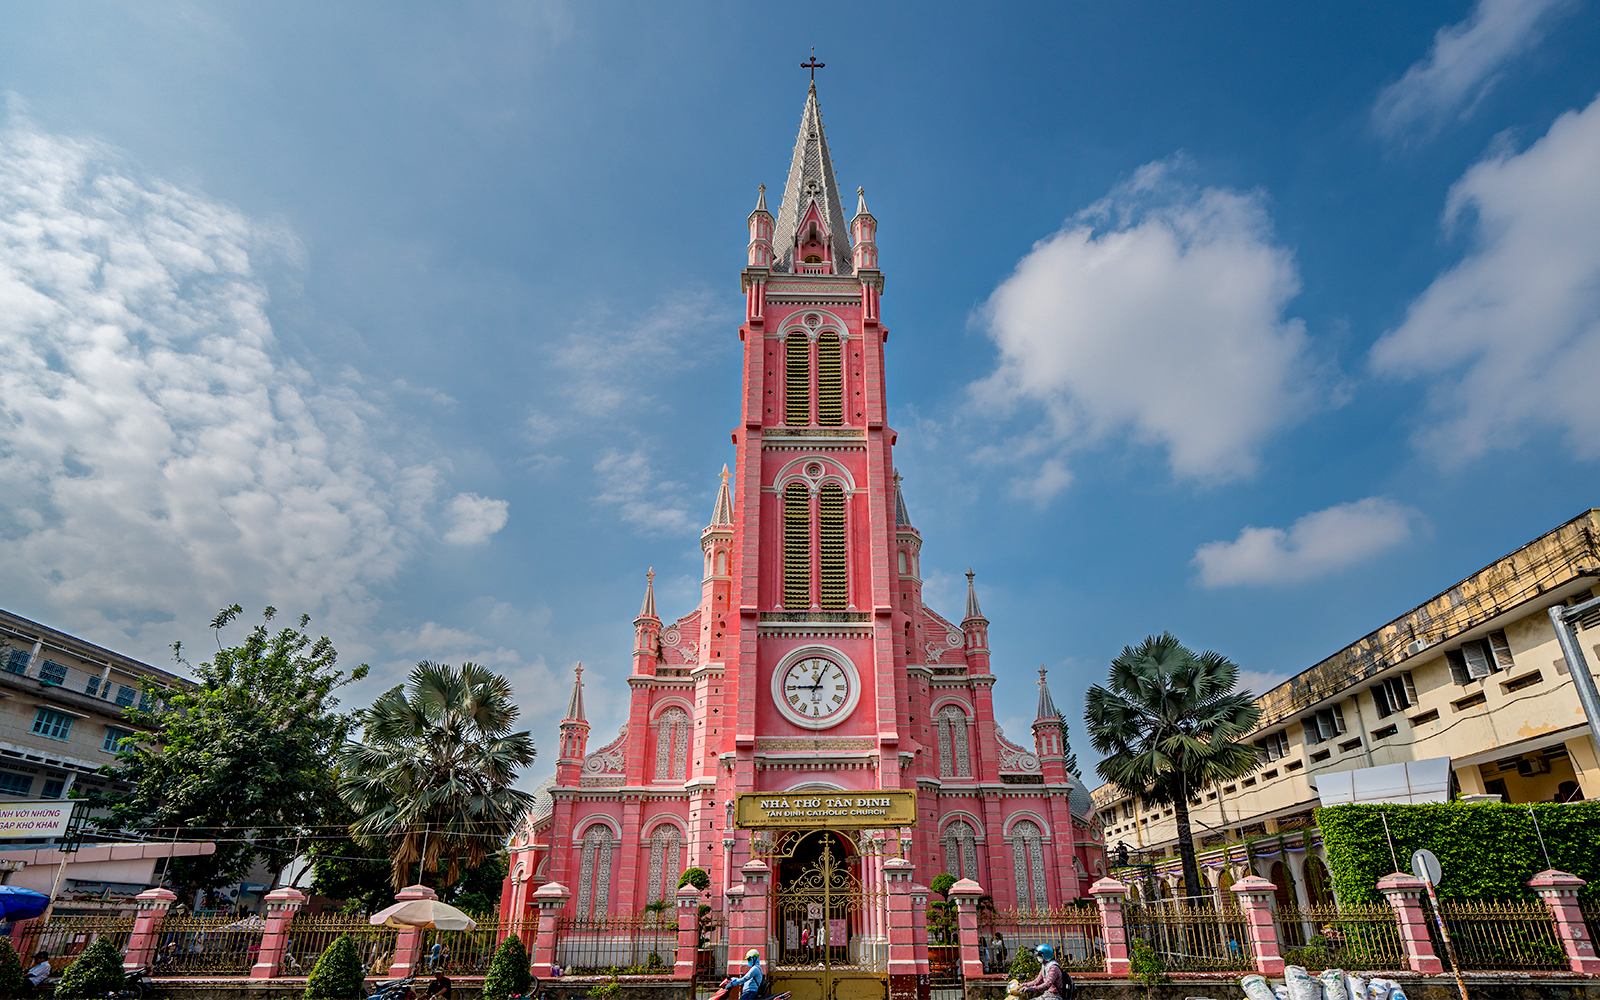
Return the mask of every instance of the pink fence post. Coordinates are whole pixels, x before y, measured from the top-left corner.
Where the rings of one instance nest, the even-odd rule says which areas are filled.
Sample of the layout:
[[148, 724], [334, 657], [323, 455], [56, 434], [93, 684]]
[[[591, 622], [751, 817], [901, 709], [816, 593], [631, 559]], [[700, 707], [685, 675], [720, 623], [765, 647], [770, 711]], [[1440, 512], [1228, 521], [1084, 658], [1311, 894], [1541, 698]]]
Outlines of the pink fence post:
[[983, 895], [983, 888], [974, 880], [964, 878], [954, 883], [947, 896], [955, 901], [957, 907], [958, 933], [963, 979], [970, 979], [984, 974], [978, 938], [977, 900]]
[[1409, 874], [1396, 872], [1386, 876], [1376, 884], [1377, 890], [1382, 893], [1395, 911], [1400, 937], [1407, 954], [1411, 970], [1420, 974], [1440, 974], [1444, 969], [1434, 951], [1420, 900], [1425, 890], [1425, 883]]
[[287, 945], [290, 926], [294, 917], [305, 902], [307, 897], [297, 889], [287, 887], [273, 890], [265, 897], [266, 913], [264, 928], [256, 963], [250, 969], [250, 979], [270, 979], [279, 975]]
[[[745, 940], [738, 957], [743, 964], [745, 952], [752, 948], [759, 951], [764, 968], [770, 970], [768, 916], [769, 918], [768, 895], [770, 868], [761, 860], [752, 860], [741, 867], [745, 887], [744, 904]], [[730, 953], [730, 963], [734, 956]]]
[[674, 972], [674, 977], [680, 979], [692, 979], [695, 975], [698, 954], [700, 890], [692, 885], [684, 885], [677, 890], [676, 899], [678, 922], [678, 941]]
[[[425, 928], [407, 927], [398, 932], [393, 960], [389, 970], [389, 978], [405, 978], [415, 975], [419, 970]], [[396, 902], [406, 902], [417, 899], [437, 899], [436, 891], [426, 886], [418, 884], [402, 888], [396, 896]]]
[[539, 887], [530, 898], [530, 902], [538, 909], [538, 918], [531, 971], [534, 976], [545, 978], [553, 976], [552, 968], [555, 963], [558, 932], [558, 919], [572, 893], [560, 882], [547, 882]]
[[742, 975], [744, 962], [743, 956], [746, 949], [746, 930], [744, 922], [744, 901], [746, 894], [746, 887], [742, 884], [735, 884], [727, 889], [725, 893], [727, 907], [725, 932], [728, 942], [724, 974], [730, 977]]
[[1117, 880], [1107, 877], [1098, 880], [1090, 888], [1090, 893], [1095, 899], [1101, 918], [1104, 939], [1105, 971], [1112, 975], [1127, 976], [1130, 971], [1129, 951], [1123, 915], [1123, 906], [1128, 886]]
[[920, 1000], [929, 1000], [931, 993], [929, 971], [928, 939], [926, 919], [929, 888], [915, 883], [910, 889], [912, 944], [916, 973], [914, 980], [916, 997]]
[[125, 956], [124, 969], [131, 970], [147, 967], [151, 962], [158, 945], [159, 928], [169, 908], [178, 899], [172, 891], [161, 888], [153, 888], [140, 893], [136, 898], [138, 908]]
[[1281, 953], [1273, 910], [1273, 900], [1276, 887], [1272, 882], [1259, 876], [1251, 875], [1236, 882], [1231, 889], [1238, 895], [1241, 912], [1244, 916], [1258, 972], [1264, 976], [1280, 976], [1284, 974], [1285, 963]]
[[1556, 934], [1566, 952], [1571, 970], [1576, 973], [1600, 974], [1600, 957], [1597, 957], [1577, 898], [1579, 889], [1586, 884], [1585, 880], [1571, 874], [1551, 869], [1540, 872], [1528, 883], [1541, 897], [1554, 920]]
[[916, 995], [916, 957], [913, 926], [912, 877], [914, 866], [904, 858], [892, 857], [885, 860], [881, 866], [887, 894], [886, 911], [888, 994], [890, 1000], [912, 1000]]

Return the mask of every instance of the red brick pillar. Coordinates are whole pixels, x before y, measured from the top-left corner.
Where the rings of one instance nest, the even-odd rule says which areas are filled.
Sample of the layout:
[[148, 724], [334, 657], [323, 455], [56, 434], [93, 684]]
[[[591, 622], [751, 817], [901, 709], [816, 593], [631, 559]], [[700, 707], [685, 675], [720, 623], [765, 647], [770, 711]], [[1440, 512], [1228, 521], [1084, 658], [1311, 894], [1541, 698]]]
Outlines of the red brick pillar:
[[[770, 868], [763, 862], [756, 858], [741, 867], [745, 888], [743, 908], [746, 940], [739, 953], [738, 959], [743, 964], [745, 952], [752, 948], [759, 952], [764, 968], [770, 976], [769, 935], [769, 882]], [[734, 956], [730, 953], [730, 964]], [[747, 967], [741, 963], [741, 969]]]
[[158, 946], [159, 928], [170, 906], [178, 898], [172, 891], [161, 888], [153, 888], [140, 893], [136, 898], [138, 909], [125, 955], [124, 968], [130, 970], [147, 967], [151, 962]]
[[1550, 912], [1555, 924], [1556, 935], [1566, 953], [1572, 972], [1588, 974], [1600, 974], [1600, 960], [1597, 956], [1578, 902], [1578, 891], [1587, 882], [1577, 876], [1551, 869], [1539, 873], [1528, 883], [1539, 895]]
[[678, 941], [673, 977], [680, 979], [692, 979], [695, 973], [698, 951], [700, 890], [691, 885], [684, 885], [677, 890], [676, 897], [678, 924]]
[[[400, 930], [397, 937], [393, 959], [389, 972], [389, 978], [404, 978], [418, 974], [426, 928], [409, 927]], [[417, 899], [437, 899], [437, 894], [432, 888], [419, 884], [402, 888], [396, 897], [396, 902], [406, 902]]]
[[1123, 915], [1123, 906], [1128, 887], [1120, 881], [1107, 877], [1099, 879], [1090, 888], [1090, 894], [1094, 897], [1101, 917], [1104, 941], [1106, 973], [1116, 976], [1127, 976], [1130, 971], [1129, 949]]
[[913, 925], [912, 878], [914, 867], [907, 859], [892, 856], [884, 861], [882, 868], [886, 892], [888, 997], [892, 1000], [913, 1000], [916, 995], [916, 978], [917, 972]]
[[910, 891], [911, 913], [912, 945], [916, 970], [915, 980], [917, 1000], [930, 1000], [931, 992], [929, 970], [927, 920], [928, 888], [919, 884], [913, 884]]
[[1414, 876], [1396, 872], [1386, 876], [1377, 883], [1376, 888], [1386, 899], [1395, 911], [1400, 938], [1408, 956], [1411, 970], [1420, 974], [1438, 974], [1442, 972], [1442, 963], [1434, 953], [1420, 899], [1425, 890], [1425, 884]]
[[250, 979], [270, 979], [279, 975], [287, 945], [291, 922], [308, 897], [295, 888], [285, 887], [273, 891], [265, 897], [266, 911], [264, 930], [256, 962], [250, 971]]
[[560, 882], [547, 882], [532, 894], [529, 901], [538, 909], [538, 919], [533, 954], [532, 975], [544, 978], [552, 976], [552, 967], [555, 963], [557, 939], [557, 921], [571, 894]]
[[984, 974], [978, 938], [977, 900], [983, 895], [983, 889], [977, 882], [964, 878], [954, 883], [948, 895], [957, 905], [958, 930], [963, 978], [970, 979]]
[[725, 933], [728, 939], [728, 944], [724, 974], [730, 977], [742, 975], [745, 965], [744, 954], [751, 945], [747, 944], [744, 905], [746, 887], [742, 884], [736, 884], [727, 889], [725, 895], [727, 904]]
[[1281, 954], [1273, 908], [1275, 885], [1266, 879], [1252, 875], [1235, 883], [1231, 890], [1238, 894], [1241, 913], [1245, 921], [1255, 959], [1257, 970], [1261, 975], [1275, 977], [1283, 975], [1285, 964]]

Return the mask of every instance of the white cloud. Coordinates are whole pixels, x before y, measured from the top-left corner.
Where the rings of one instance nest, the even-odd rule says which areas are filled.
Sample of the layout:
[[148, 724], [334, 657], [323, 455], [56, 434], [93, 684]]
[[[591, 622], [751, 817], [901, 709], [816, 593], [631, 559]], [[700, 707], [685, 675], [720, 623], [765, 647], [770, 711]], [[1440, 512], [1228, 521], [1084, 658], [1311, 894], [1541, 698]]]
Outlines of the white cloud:
[[1473, 166], [1451, 189], [1444, 218], [1447, 227], [1472, 219], [1474, 246], [1460, 263], [1438, 277], [1409, 307], [1404, 322], [1374, 345], [1370, 360], [1379, 373], [1431, 379], [1434, 420], [1418, 434], [1418, 443], [1449, 464], [1520, 443], [1532, 432], [1547, 428], [1565, 432], [1572, 450], [1582, 458], [1600, 457], [1600, 395], [1594, 391], [1594, 374], [1600, 367], [1600, 189], [1600, 102], [1600, 98], [1581, 111], [1569, 111], [1554, 122], [1547, 134], [1521, 154], [1503, 152]]
[[389, 416], [351, 383], [322, 386], [280, 352], [266, 314], [267, 292], [259, 261], [293, 259], [300, 251], [290, 235], [269, 230], [195, 192], [138, 176], [102, 145], [50, 135], [15, 117], [0, 134], [0, 484], [0, 603], [54, 616], [77, 631], [137, 655], [150, 656], [230, 602], [311, 613], [323, 629], [366, 621], [375, 609], [374, 587], [391, 581], [416, 545], [435, 533], [429, 522], [442, 478], [437, 461], [401, 466], [373, 438]]
[[691, 531], [696, 527], [686, 508], [682, 484], [657, 477], [644, 448], [627, 452], [607, 448], [595, 463], [595, 471], [602, 490], [595, 500], [616, 508], [621, 519], [649, 534], [680, 534]]
[[1480, 99], [1495, 85], [1505, 64], [1535, 47], [1554, 14], [1574, 8], [1573, 0], [1480, 0], [1467, 20], [1439, 29], [1428, 57], [1412, 65], [1401, 79], [1384, 89], [1373, 108], [1373, 120], [1379, 131], [1393, 138], [1414, 131], [1428, 134], [1437, 130], [1448, 116], [1459, 111], [1464, 119]]
[[991, 412], [1008, 413], [1021, 402], [1044, 408], [1045, 421], [1005, 450], [1037, 467], [1014, 485], [1019, 494], [1046, 501], [1071, 481], [1062, 454], [1116, 432], [1165, 449], [1174, 475], [1214, 482], [1253, 473], [1260, 443], [1300, 418], [1315, 403], [1303, 322], [1283, 315], [1300, 286], [1292, 252], [1275, 244], [1261, 194], [1185, 186], [1175, 178], [1182, 160], [1147, 164], [1108, 196], [1035, 246], [987, 301], [981, 315], [1001, 353], [997, 371], [973, 386], [975, 400]]
[[449, 543], [459, 545], [474, 545], [484, 543], [507, 523], [509, 502], [502, 500], [487, 498], [474, 493], [460, 493], [450, 501], [445, 513], [451, 525], [442, 538]]
[[1245, 527], [1236, 540], [1212, 542], [1198, 547], [1193, 562], [1200, 568], [1200, 582], [1207, 587], [1293, 583], [1328, 574], [1366, 560], [1409, 539], [1416, 513], [1385, 498], [1373, 497], [1304, 515], [1287, 529]]

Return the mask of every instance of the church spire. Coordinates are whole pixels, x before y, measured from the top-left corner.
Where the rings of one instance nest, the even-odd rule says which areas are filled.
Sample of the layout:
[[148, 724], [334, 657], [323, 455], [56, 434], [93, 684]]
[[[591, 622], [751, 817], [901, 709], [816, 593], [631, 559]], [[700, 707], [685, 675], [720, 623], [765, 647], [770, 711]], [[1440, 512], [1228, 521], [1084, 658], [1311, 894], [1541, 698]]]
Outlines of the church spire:
[[573, 721], [585, 721], [585, 716], [582, 689], [583, 685], [581, 679], [583, 669], [580, 660], [575, 669], [575, 676], [574, 685], [565, 719]]
[[1039, 698], [1036, 719], [1041, 720], [1058, 720], [1061, 716], [1052, 699], [1046, 680], [1047, 669], [1041, 664], [1038, 683], [1039, 691]]
[[713, 528], [724, 527], [731, 527], [733, 523], [733, 509], [729, 484], [731, 476], [725, 463], [720, 474], [721, 483], [712, 518], [709, 527]]
[[638, 617], [638, 619], [658, 619], [655, 597], [653, 590], [653, 581], [655, 574], [652, 566], [647, 573], [647, 587]]
[[966, 576], [968, 581], [965, 620], [982, 619], [983, 615], [975, 592], [974, 579], [975, 574], [969, 566]]
[[901, 485], [902, 479], [897, 470], [893, 478], [894, 484], [895, 522], [897, 527], [911, 527], [911, 523], [906, 505], [904, 500]]
[[773, 239], [774, 260], [773, 271], [794, 271], [797, 233], [813, 202], [830, 241], [835, 274], [854, 273], [848, 226], [840, 199], [838, 184], [822, 124], [816, 88], [812, 82], [805, 105]]

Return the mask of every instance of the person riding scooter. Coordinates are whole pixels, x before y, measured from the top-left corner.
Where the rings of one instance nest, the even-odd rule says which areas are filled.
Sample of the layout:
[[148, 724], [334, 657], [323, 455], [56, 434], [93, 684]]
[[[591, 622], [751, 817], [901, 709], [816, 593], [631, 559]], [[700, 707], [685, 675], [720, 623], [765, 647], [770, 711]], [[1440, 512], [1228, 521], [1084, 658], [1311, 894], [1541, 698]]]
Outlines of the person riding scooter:
[[1075, 985], [1056, 960], [1052, 945], [1041, 943], [1034, 950], [1041, 963], [1040, 973], [1031, 981], [1020, 986], [1020, 990], [1041, 990], [1036, 1000], [1072, 1000], [1075, 995]]

